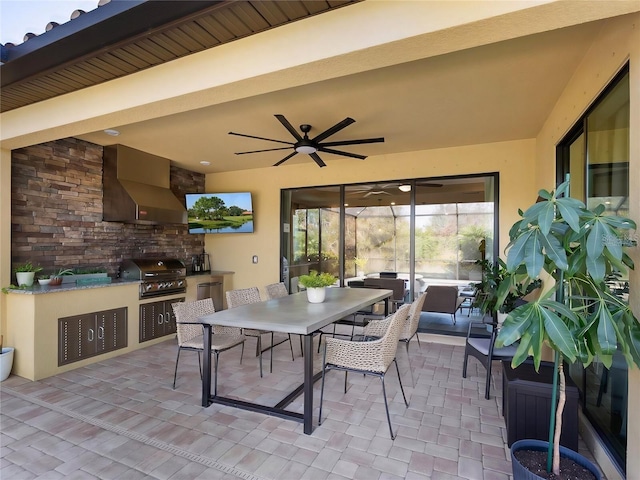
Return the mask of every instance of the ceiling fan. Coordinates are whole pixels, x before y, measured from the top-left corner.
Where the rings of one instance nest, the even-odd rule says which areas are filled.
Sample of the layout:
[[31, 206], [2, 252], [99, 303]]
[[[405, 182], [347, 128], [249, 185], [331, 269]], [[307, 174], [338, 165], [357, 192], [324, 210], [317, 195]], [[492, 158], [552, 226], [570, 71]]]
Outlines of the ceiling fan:
[[300, 129], [303, 134], [302, 137], [283, 115], [277, 114], [275, 116], [296, 140], [295, 142], [291, 142], [238, 133], [234, 132], [229, 132], [229, 134], [239, 136], [258, 139], [290, 145], [286, 147], [241, 152], [237, 152], [236, 155], [240, 155], [263, 152], [292, 149], [294, 151], [273, 165], [278, 166], [299, 153], [308, 154], [320, 168], [326, 165], [317, 152], [322, 152], [365, 160], [366, 156], [334, 149], [329, 147], [352, 145], [359, 144], [385, 142], [383, 137], [364, 139], [327, 142], [322, 141], [355, 122], [352, 118], [348, 117], [311, 139], [307, 136], [311, 129], [311, 125], [305, 124], [300, 125]]

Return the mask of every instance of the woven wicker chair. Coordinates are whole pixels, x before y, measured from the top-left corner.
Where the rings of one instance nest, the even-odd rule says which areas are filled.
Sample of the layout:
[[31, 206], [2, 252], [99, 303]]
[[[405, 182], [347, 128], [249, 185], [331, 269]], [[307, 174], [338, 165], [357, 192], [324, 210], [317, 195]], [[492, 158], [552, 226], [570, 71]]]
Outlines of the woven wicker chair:
[[[289, 294], [284, 283], [280, 282], [266, 285], [265, 289], [267, 296], [267, 300], [284, 297], [288, 296]], [[289, 334], [288, 338], [290, 345], [292, 358], [292, 362], [294, 359], [294, 354], [291, 339], [291, 334]], [[303, 350], [302, 343], [302, 336], [300, 336], [300, 345], [301, 351]]]
[[[333, 369], [345, 371], [345, 394], [347, 389], [347, 373], [350, 371], [364, 374], [377, 376], [381, 378], [383, 394], [390, 434], [393, 440], [395, 436], [391, 423], [384, 381], [384, 376], [392, 362], [395, 363], [401, 390], [406, 407], [409, 406], [403, 388], [397, 363], [395, 359], [399, 337], [408, 314], [410, 306], [405, 304], [387, 319], [375, 322], [375, 327], [365, 327], [365, 341], [352, 341], [330, 337], [326, 338], [323, 360], [322, 381], [320, 401], [319, 424], [321, 424], [322, 416], [322, 406], [326, 371]], [[383, 337], [370, 340], [372, 333], [375, 338], [384, 329]]]
[[[228, 308], [233, 308], [252, 303], [257, 303], [262, 301], [258, 287], [251, 287], [249, 288], [232, 290], [225, 292]], [[259, 358], [260, 372], [260, 376], [263, 377], [262, 346], [262, 335], [267, 334], [271, 334], [271, 346], [273, 346], [274, 337], [274, 333], [266, 330], [248, 329], [243, 329], [243, 334], [249, 337], [255, 337], [257, 341], [257, 354]], [[273, 360], [273, 356], [271, 353], [270, 372], [272, 372]]]
[[[406, 320], [403, 325], [402, 330], [400, 334], [399, 341], [405, 343], [412, 383], [414, 382], [411, 366], [411, 358], [409, 354], [409, 344], [412, 338], [415, 336], [418, 342], [418, 346], [420, 347], [419, 337], [417, 333], [422, 308], [426, 297], [426, 293], [423, 293], [411, 303], [409, 307], [409, 312]], [[366, 331], [369, 336], [382, 336], [384, 332], [381, 327], [377, 325], [381, 321], [372, 321], [367, 327]]]
[[[197, 321], [199, 317], [216, 312], [211, 298], [190, 302], [183, 302], [173, 303], [172, 306], [176, 320], [176, 324], [178, 344], [178, 350], [174, 374], [173, 389], [175, 389], [178, 365], [181, 351], [186, 350], [197, 351], [201, 378], [202, 372], [200, 353], [204, 351], [204, 329], [201, 323]], [[217, 395], [217, 373], [220, 353], [241, 344], [243, 351], [245, 338], [241, 333], [241, 328], [227, 327], [214, 325], [211, 343], [211, 352], [215, 354], [214, 395]]]

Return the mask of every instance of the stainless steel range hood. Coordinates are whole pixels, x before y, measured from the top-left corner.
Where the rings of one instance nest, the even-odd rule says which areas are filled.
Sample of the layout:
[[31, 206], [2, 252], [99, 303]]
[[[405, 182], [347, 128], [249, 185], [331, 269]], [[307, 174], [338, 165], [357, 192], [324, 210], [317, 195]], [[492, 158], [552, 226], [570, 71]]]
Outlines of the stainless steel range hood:
[[187, 224], [187, 210], [170, 189], [170, 160], [122, 145], [104, 146], [103, 161], [103, 220], [130, 223], [155, 224]]

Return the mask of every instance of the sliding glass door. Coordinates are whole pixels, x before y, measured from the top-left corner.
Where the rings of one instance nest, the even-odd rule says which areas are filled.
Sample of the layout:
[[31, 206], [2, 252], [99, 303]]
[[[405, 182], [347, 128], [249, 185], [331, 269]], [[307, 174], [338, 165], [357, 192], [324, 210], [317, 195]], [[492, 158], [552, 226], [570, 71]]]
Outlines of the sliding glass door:
[[497, 238], [496, 203], [496, 174], [484, 175], [316, 187], [282, 190], [282, 235], [283, 279], [293, 291], [297, 289], [296, 277], [312, 270], [331, 273], [340, 277], [341, 285], [348, 285], [349, 281], [384, 275], [394, 275], [406, 280], [410, 298], [425, 290], [429, 283], [464, 285], [481, 279], [481, 269], [478, 261], [487, 258], [491, 260], [497, 247], [493, 245], [493, 239]]

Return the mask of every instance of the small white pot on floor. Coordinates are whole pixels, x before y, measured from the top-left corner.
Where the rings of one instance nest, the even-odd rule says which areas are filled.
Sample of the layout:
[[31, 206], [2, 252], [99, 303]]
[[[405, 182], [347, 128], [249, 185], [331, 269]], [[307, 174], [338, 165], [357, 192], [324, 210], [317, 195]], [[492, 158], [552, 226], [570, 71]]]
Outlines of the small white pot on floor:
[[14, 352], [14, 347], [3, 347], [0, 356], [0, 381], [3, 381], [8, 378], [11, 372], [13, 362]]

